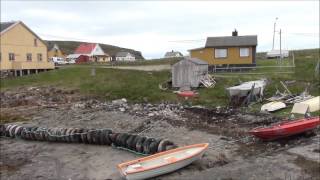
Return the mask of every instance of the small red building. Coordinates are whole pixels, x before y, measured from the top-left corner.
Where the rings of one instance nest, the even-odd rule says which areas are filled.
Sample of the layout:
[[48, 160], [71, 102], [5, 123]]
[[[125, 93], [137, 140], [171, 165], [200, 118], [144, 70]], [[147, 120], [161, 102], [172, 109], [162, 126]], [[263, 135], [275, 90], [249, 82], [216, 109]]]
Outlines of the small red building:
[[86, 63], [90, 62], [90, 60], [89, 56], [84, 55], [80, 55], [78, 58], [76, 58], [75, 62], [77, 63], [75, 64]]

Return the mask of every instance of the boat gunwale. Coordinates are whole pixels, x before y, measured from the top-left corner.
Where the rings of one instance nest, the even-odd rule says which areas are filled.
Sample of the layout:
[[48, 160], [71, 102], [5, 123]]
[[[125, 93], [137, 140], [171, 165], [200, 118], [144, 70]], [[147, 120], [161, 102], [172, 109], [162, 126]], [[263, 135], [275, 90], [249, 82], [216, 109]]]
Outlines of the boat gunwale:
[[[315, 121], [316, 123], [317, 119], [319, 122], [319, 117], [310, 117], [312, 118], [308, 118], [298, 119], [290, 121], [290, 120], [274, 124], [268, 127], [257, 127], [249, 131], [249, 133], [260, 132], [272, 131], [272, 130], [281, 128], [284, 129], [293, 127], [295, 126], [289, 126], [289, 127], [285, 125], [291, 125], [295, 123], [306, 122]], [[299, 125], [301, 125], [300, 123]]]
[[[165, 166], [179, 162], [183, 161], [184, 160], [189, 159], [200, 154], [209, 147], [209, 143], [202, 143], [200, 144], [196, 144], [182, 147], [165, 151], [152, 155], [138, 159], [137, 159], [119, 164], [117, 166], [118, 168], [124, 175], [125, 176], [129, 174], [133, 174], [141, 172], [159, 168]], [[136, 163], [155, 158], [164, 155], [169, 154], [187, 149], [191, 148], [195, 148], [193, 147], [199, 147], [203, 148], [202, 150], [194, 154], [189, 155], [184, 158], [180, 159], [177, 161], [173, 162], [169, 162], [165, 164], [152, 167], [144, 169], [134, 171], [130, 172], [124, 172], [122, 168]]]

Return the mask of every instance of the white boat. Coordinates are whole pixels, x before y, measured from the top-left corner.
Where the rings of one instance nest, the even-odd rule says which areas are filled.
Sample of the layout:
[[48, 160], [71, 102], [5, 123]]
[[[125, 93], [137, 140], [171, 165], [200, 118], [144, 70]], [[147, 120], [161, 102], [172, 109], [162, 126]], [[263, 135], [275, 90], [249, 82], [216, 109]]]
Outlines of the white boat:
[[291, 113], [304, 114], [308, 112], [312, 112], [319, 111], [320, 109], [320, 96], [319, 96], [312, 98], [305, 101], [299, 102], [294, 104], [293, 108], [291, 112]]
[[201, 144], [196, 144], [174, 149], [158, 153], [153, 155], [119, 164], [118, 167], [120, 174], [128, 180], [138, 180], [145, 179], [161, 175], [172, 172], [186, 166], [190, 164], [196, 160], [200, 159], [205, 151], [208, 147], [209, 143], [205, 143]]
[[248, 95], [252, 88], [253, 86], [253, 95], [263, 95], [263, 92], [266, 85], [266, 80], [258, 80], [254, 81], [250, 81], [242, 83], [239, 85], [227, 88], [226, 89], [229, 94], [230, 97], [235, 96], [243, 97]]
[[286, 104], [282, 102], [278, 102], [280, 101], [276, 102], [270, 102], [265, 104], [261, 106], [261, 111], [266, 111], [271, 112], [282, 109], [286, 107]]

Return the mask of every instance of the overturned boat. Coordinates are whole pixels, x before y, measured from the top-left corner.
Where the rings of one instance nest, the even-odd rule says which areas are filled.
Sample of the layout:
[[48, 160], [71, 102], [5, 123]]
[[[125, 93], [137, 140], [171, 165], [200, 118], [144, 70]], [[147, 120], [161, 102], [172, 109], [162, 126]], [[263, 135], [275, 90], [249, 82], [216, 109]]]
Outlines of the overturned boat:
[[270, 102], [265, 104], [261, 106], [261, 111], [265, 111], [272, 112], [282, 109], [286, 107], [286, 104], [282, 102], [276, 101], [278, 102]]
[[227, 88], [226, 89], [228, 93], [229, 97], [237, 96], [240, 97], [244, 97], [248, 96], [249, 93], [252, 92], [252, 95], [257, 95], [262, 96], [263, 94], [263, 92], [267, 83], [266, 79], [261, 79], [263, 80], [250, 81], [242, 83], [239, 85]]
[[316, 127], [320, 125], [320, 121], [319, 116], [318, 117], [306, 118], [296, 120], [288, 121], [272, 125], [272, 126], [268, 127], [264, 127], [252, 129], [249, 133], [255, 136], [264, 140], [268, 140], [268, 141], [277, 139], [287, 137], [298, 134], [315, 129]]
[[145, 179], [153, 177], [172, 172], [188, 165], [197, 160], [201, 158], [205, 151], [208, 147], [209, 143], [199, 144], [191, 145], [183, 147], [162, 152], [149, 156], [131, 161], [123, 163], [118, 165], [118, 168], [122, 176], [129, 180], [138, 180]]

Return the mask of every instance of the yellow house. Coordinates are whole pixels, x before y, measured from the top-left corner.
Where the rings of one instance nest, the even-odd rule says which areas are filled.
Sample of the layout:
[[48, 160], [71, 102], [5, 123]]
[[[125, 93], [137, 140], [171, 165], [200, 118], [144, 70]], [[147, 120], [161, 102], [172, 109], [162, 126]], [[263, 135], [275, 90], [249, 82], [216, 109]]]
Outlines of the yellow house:
[[53, 57], [65, 58], [65, 54], [62, 52], [57, 44], [54, 44], [49, 42], [47, 45], [48, 49], [48, 59], [51, 59]]
[[232, 36], [216, 37], [208, 37], [206, 43], [205, 47], [193, 49], [189, 50], [191, 58], [197, 58], [208, 62], [209, 65], [226, 66], [240, 66], [244, 65], [246, 66], [255, 65], [256, 50], [257, 42], [257, 35], [247, 36], [238, 36], [237, 31], [233, 31]]
[[1, 73], [7, 72], [16, 76], [20, 76], [32, 73], [37, 73], [40, 71], [54, 69], [54, 63], [48, 61], [47, 51], [47, 47], [44, 41], [32, 31], [22, 22], [18, 21], [19, 22], [1, 22], [0, 26], [1, 28], [0, 41], [1, 39], [0, 54], [0, 67]]

